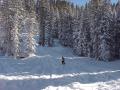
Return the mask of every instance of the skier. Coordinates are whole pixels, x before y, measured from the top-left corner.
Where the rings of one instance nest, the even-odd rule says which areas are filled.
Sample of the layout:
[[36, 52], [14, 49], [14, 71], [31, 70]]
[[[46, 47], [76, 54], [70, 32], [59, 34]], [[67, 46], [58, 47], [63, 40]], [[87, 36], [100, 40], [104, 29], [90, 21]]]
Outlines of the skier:
[[64, 66], [65, 62], [65, 59], [62, 55], [62, 59], [61, 57], [62, 61], [61, 62]]

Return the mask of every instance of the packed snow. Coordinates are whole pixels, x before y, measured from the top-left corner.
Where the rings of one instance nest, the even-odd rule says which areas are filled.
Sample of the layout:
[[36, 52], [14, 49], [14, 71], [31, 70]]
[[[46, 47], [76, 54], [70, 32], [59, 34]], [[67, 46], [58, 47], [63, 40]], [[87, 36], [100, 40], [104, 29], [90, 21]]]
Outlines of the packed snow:
[[[0, 60], [0, 90], [120, 90], [120, 60], [117, 60], [113, 62], [107, 62], [97, 61], [91, 58], [84, 57], [80, 57], [73, 55], [72, 50], [68, 48], [63, 47], [57, 43], [56, 42], [55, 47], [37, 47], [37, 51], [36, 54], [24, 59], [15, 59], [3, 57], [1, 55]], [[65, 63], [67, 64], [63, 65], [61, 63], [61, 57], [64, 56], [65, 58]]]

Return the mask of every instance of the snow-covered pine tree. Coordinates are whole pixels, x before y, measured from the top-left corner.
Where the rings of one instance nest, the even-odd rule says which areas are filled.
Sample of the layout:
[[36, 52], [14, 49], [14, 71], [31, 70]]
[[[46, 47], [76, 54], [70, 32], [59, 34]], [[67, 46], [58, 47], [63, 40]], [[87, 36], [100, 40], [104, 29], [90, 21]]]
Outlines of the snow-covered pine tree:
[[[20, 45], [19, 47], [20, 43], [19, 39], [20, 33], [20, 29], [22, 25], [21, 26], [22, 21], [25, 16], [24, 3], [23, 5], [24, 0], [16, 1], [13, 0], [13, 1], [8, 3], [12, 3], [11, 4], [14, 8], [12, 8], [10, 9], [15, 11], [14, 19], [13, 17], [14, 26], [11, 32], [11, 33], [12, 47], [11, 45], [12, 49], [12, 50], [14, 58], [21, 56], [20, 55]], [[14, 1], [15, 3], [13, 4]]]
[[99, 23], [97, 26], [99, 32], [98, 35], [99, 33], [98, 37], [100, 41], [99, 42], [100, 45], [98, 47], [98, 55], [100, 56], [96, 57], [101, 60], [108, 61], [113, 59], [113, 54], [112, 56], [113, 48], [113, 42], [114, 44], [113, 39], [113, 35], [112, 35], [114, 31], [114, 30], [111, 29], [111, 24], [113, 19], [112, 17], [112, 13], [110, 0], [104, 0], [102, 1], [101, 2], [101, 6], [99, 6], [99, 13], [101, 13], [97, 15], [99, 15], [98, 20], [99, 20], [98, 24]]
[[6, 46], [5, 42], [6, 40], [6, 29], [5, 27], [6, 23], [5, 25], [6, 21], [5, 12], [4, 14], [5, 10], [5, 2], [3, 1], [1, 2], [0, 3], [0, 55], [4, 55], [6, 52]]
[[115, 15], [114, 19], [116, 19], [114, 21], [116, 22], [113, 22], [114, 27], [113, 28], [115, 31], [114, 39], [115, 43], [114, 47], [115, 45], [114, 54], [116, 56], [113, 56], [117, 59], [119, 59], [120, 57], [120, 0], [119, 0], [115, 7], [115, 12], [114, 10]]
[[99, 24], [99, 20], [97, 20], [99, 15], [98, 16], [99, 12], [99, 6], [100, 0], [92, 0], [89, 2], [89, 6], [90, 18], [90, 30], [91, 34], [90, 32], [91, 40], [89, 48], [90, 46], [90, 56], [96, 58], [97, 59], [99, 54], [98, 53], [99, 39], [99, 31], [96, 29], [98, 29], [97, 25]]
[[35, 49], [36, 43], [34, 39], [34, 34], [35, 30], [34, 32], [34, 27], [35, 21], [33, 17], [33, 19], [29, 17], [27, 17], [24, 21], [24, 25], [23, 30], [24, 32], [20, 34], [22, 34], [21, 37], [22, 35], [21, 40], [22, 40], [21, 43], [21, 50], [20, 48], [21, 52], [20, 55], [21, 53], [20, 57], [25, 57], [35, 54], [36, 49], [35, 51]]
[[17, 7], [19, 2], [20, 5], [20, 2], [12, 0], [8, 0], [10, 1], [3, 0], [2, 4], [3, 2], [2, 6], [4, 18], [5, 22], [4, 20], [5, 24], [4, 22], [4, 33], [5, 31], [4, 42], [3, 40], [4, 44], [5, 47], [3, 48], [5, 48], [4, 51], [5, 52], [7, 56], [14, 56], [16, 58], [18, 54], [17, 55], [18, 51], [18, 29], [17, 28], [18, 24], [17, 26], [18, 19], [15, 23], [14, 20], [15, 19], [16, 21], [17, 14], [18, 10], [17, 12], [18, 7]]
[[111, 24], [113, 19], [110, 0], [91, 0], [90, 4], [89, 2], [90, 8], [90, 12], [89, 10], [90, 14], [90, 25], [91, 41], [89, 49], [90, 47], [90, 56], [100, 60], [103, 60], [108, 61], [112, 59], [113, 57], [112, 52], [113, 48], [113, 44], [111, 43], [115, 43], [113, 41], [113, 37], [112, 33], [114, 32], [111, 28]]
[[88, 56], [86, 57], [90, 56], [89, 52], [90, 53], [89, 47], [91, 40], [90, 31], [89, 18], [89, 13], [88, 8], [89, 8], [87, 4], [86, 5], [84, 8], [83, 13], [83, 18], [82, 16], [83, 20], [82, 33], [83, 38], [82, 39], [82, 46], [83, 52], [83, 56]]
[[48, 11], [47, 7], [49, 4], [48, 0], [37, 0], [37, 4], [36, 8], [38, 21], [39, 25], [39, 44], [43, 46], [45, 46], [45, 41], [46, 43], [45, 38], [45, 36], [46, 30], [48, 26], [46, 25], [47, 21], [46, 22], [47, 18], [47, 15]]
[[79, 8], [76, 7], [76, 15], [77, 15], [75, 19], [74, 18], [75, 22], [74, 20], [74, 25], [73, 38], [74, 42], [73, 43], [73, 48], [74, 52], [78, 55], [83, 56], [83, 48], [82, 43], [83, 45], [82, 41], [83, 37], [83, 31], [82, 33], [83, 27], [83, 10], [84, 8], [79, 9]]
[[54, 38], [58, 38], [58, 32], [60, 28], [59, 26], [60, 26], [59, 18], [60, 20], [59, 16], [59, 12], [57, 6], [53, 5], [55, 6], [52, 6], [52, 19], [53, 17], [52, 22], [52, 37]]
[[11, 45], [12, 49], [11, 47], [12, 51], [14, 58], [15, 58], [20, 55], [18, 55], [19, 51], [19, 36], [18, 38], [19, 34], [19, 29], [18, 28], [19, 22], [18, 18], [19, 20], [18, 16], [18, 12], [17, 12], [14, 19], [14, 27], [12, 31], [11, 30], [12, 34], [12, 38], [11, 36], [12, 42], [12, 47]]
[[73, 52], [78, 55], [79, 54], [78, 45], [78, 39], [79, 41], [78, 34], [79, 30], [77, 29], [81, 29], [77, 27], [80, 26], [79, 23], [80, 15], [78, 14], [81, 14], [77, 12], [79, 11], [77, 7], [76, 7], [74, 11], [73, 24], [74, 22], [73, 31]]
[[49, 7], [47, 7], [46, 20], [45, 34], [47, 44], [49, 47], [53, 46], [53, 39], [52, 35], [53, 27], [53, 16], [54, 16], [53, 12], [54, 14], [52, 5], [53, 1], [51, 0], [49, 1], [47, 1], [47, 6]]
[[24, 14], [22, 18], [21, 18], [22, 20], [20, 30], [20, 37], [19, 35], [20, 40], [19, 38], [20, 43], [19, 47], [20, 47], [19, 57], [25, 57], [35, 54], [35, 50], [36, 52], [35, 48], [36, 44], [34, 37], [35, 33], [36, 35], [36, 30], [35, 25], [36, 27], [36, 22], [35, 18], [36, 20], [35, 13], [35, 5], [34, 7], [35, 3], [34, 0], [24, 0]]
[[97, 59], [98, 59], [100, 54], [99, 50], [100, 42], [100, 25], [99, 27], [102, 15], [101, 13], [103, 12], [101, 8], [101, 4], [102, 0], [101, 1], [99, 0], [91, 0], [89, 3], [89, 5], [90, 9], [89, 7], [90, 17], [89, 15], [90, 19], [89, 18], [90, 22], [90, 33], [91, 39], [89, 47], [89, 52], [90, 52], [89, 56], [93, 57]]
[[78, 16], [76, 17], [78, 17], [76, 21], [77, 21], [78, 25], [77, 23], [77, 28], [75, 24], [74, 26], [75, 27], [74, 30], [73, 34], [74, 40], [73, 38], [74, 42], [73, 44], [74, 49], [74, 53], [75, 51], [78, 55], [83, 56], [89, 56], [89, 44], [91, 40], [90, 41], [90, 37], [91, 39], [90, 34], [89, 19], [88, 8], [88, 7], [87, 3], [85, 7], [81, 7], [81, 10], [78, 6], [77, 10]]
[[60, 16], [60, 21], [61, 25], [60, 23], [61, 27], [59, 31], [59, 38], [60, 42], [62, 45], [72, 47], [72, 42], [73, 44], [72, 40], [73, 42], [72, 37], [72, 32], [73, 34], [72, 25], [72, 17], [70, 13], [70, 3], [66, 1], [62, 0], [64, 1], [59, 1], [59, 5], [58, 6], [59, 10], [60, 14], [59, 12]]

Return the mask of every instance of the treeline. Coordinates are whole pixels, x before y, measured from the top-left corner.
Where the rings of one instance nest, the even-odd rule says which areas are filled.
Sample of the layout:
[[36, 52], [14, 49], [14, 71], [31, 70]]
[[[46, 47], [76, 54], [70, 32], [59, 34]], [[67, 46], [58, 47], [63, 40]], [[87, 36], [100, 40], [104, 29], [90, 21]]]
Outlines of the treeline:
[[37, 0], [36, 7], [37, 19], [39, 23], [40, 36], [39, 43], [39, 44], [43, 46], [47, 45], [49, 46], [53, 46], [54, 38], [58, 38], [59, 39], [61, 44], [65, 46], [69, 46], [69, 47], [73, 48], [74, 53], [80, 56], [90, 57], [95, 58], [98, 60], [110, 61], [113, 60], [120, 58], [120, 1], [116, 4], [112, 4], [110, 0], [91, 0], [84, 6], [76, 6], [68, 1], [66, 0]]
[[35, 53], [35, 42], [34, 37], [37, 33], [39, 36], [39, 45], [43, 46], [47, 46], [51, 47], [54, 46], [54, 39], [59, 39], [60, 43], [64, 46], [70, 47], [73, 48], [73, 52], [78, 55], [81, 56], [96, 58], [97, 60], [112, 61], [110, 60], [120, 59], [120, 1], [117, 2], [117, 4], [112, 4], [110, 0], [90, 0], [86, 5], [82, 6], [75, 5], [69, 1], [67, 0], [2, 0], [0, 3], [0, 54], [17, 57], [26, 57], [30, 55], [31, 54]]

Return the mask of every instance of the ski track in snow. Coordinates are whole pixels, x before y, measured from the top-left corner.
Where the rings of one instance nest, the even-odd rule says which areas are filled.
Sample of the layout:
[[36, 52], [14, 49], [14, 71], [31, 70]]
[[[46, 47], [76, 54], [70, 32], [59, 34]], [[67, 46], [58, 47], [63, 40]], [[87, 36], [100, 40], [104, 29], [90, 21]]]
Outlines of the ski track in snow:
[[[52, 48], [44, 47], [38, 47], [37, 50], [37, 54], [36, 56], [32, 56], [21, 60], [16, 60], [9, 58], [1, 57], [0, 60], [0, 90], [120, 90], [120, 62], [119, 60], [114, 62], [105, 62], [95, 61], [94, 59], [83, 57], [79, 57], [72, 54], [72, 50], [70, 48], [66, 48], [59, 45], [55, 46], [57, 47], [50, 47]], [[63, 57], [64, 55], [66, 64], [64, 65], [61, 64], [61, 60], [60, 59], [62, 55]]]

